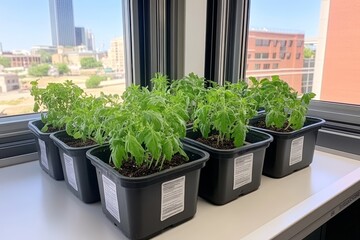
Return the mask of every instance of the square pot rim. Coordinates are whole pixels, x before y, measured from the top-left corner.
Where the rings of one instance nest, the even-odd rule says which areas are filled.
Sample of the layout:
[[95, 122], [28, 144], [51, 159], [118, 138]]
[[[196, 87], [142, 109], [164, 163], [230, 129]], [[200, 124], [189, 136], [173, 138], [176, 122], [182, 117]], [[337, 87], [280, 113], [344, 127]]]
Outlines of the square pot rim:
[[[315, 121], [315, 122], [302, 127], [303, 128], [294, 131], [288, 132], [279, 132], [272, 130], [269, 129], [252, 126], [250, 126], [250, 128], [265, 132], [270, 134], [274, 136], [281, 137], [291, 137], [295, 135], [301, 134], [312, 130], [321, 128], [321, 126], [325, 124], [326, 121], [324, 119], [316, 117], [308, 116], [306, 116], [306, 120], [308, 120]], [[255, 119], [260, 119], [265, 117], [265, 115], [259, 115], [259, 116], [252, 118]]]
[[[122, 186], [126, 186], [130, 188], [131, 187], [127, 185], [142, 184], [150, 185], [160, 181], [165, 177], [171, 175], [177, 175], [182, 172], [193, 169], [198, 169], [204, 167], [207, 160], [209, 160], [210, 156], [206, 151], [197, 148], [187, 144], [183, 144], [184, 149], [194, 153], [201, 156], [200, 158], [177, 166], [175, 167], [160, 171], [149, 175], [138, 177], [127, 177], [121, 174], [108, 164], [92, 154], [91, 152], [97, 150], [102, 149], [109, 148], [109, 144], [103, 144], [105, 145], [97, 146], [86, 151], [86, 156], [96, 168], [99, 168], [106, 172], [113, 175], [118, 179], [119, 179]], [[199, 168], [198, 165], [203, 165]]]
[[72, 147], [66, 144], [66, 143], [59, 139], [59, 135], [65, 135], [70, 137], [74, 139], [76, 139], [70, 136], [66, 133], [66, 130], [59, 130], [61, 131], [54, 132], [50, 134], [50, 137], [59, 148], [69, 151], [81, 151], [88, 150], [95, 147], [99, 145], [100, 144], [95, 144], [87, 146], [79, 147]]
[[273, 141], [273, 136], [268, 133], [261, 131], [258, 129], [249, 128], [249, 131], [245, 134], [259, 134], [267, 137], [265, 139], [258, 142], [247, 144], [236, 148], [230, 149], [221, 149], [215, 148], [200, 142], [188, 137], [185, 137], [183, 141], [186, 143], [190, 144], [190, 143], [195, 145], [196, 146], [198, 145], [212, 153], [229, 154], [234, 154], [240, 152], [242, 152], [255, 149], [256, 148], [262, 147], [269, 144]]
[[46, 133], [40, 131], [42, 130], [38, 128], [34, 123], [39, 122], [44, 123], [40, 120], [42, 119], [36, 119], [38, 120], [33, 120], [28, 122], [28, 127], [30, 131], [34, 133], [37, 137], [41, 136], [45, 136], [50, 137], [50, 136], [52, 133], [56, 133], [60, 131], [61, 131], [63, 130], [59, 130], [54, 132]]

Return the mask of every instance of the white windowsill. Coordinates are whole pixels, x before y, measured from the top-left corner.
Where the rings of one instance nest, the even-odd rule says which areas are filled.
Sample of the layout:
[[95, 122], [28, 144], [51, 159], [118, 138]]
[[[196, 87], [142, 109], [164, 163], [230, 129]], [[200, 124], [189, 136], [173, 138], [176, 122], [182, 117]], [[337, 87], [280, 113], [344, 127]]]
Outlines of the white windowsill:
[[[260, 188], [256, 191], [223, 206], [214, 206], [199, 198], [197, 213], [193, 219], [158, 235], [155, 239], [292, 239], [300, 239], [318, 227], [347, 206], [338, 207], [350, 198], [354, 201], [360, 196], [360, 162], [358, 156], [349, 155], [345, 157], [325, 152], [321, 149], [316, 151], [313, 163], [307, 168], [281, 179], [273, 179], [263, 176]], [[38, 161], [0, 168], [0, 224], [1, 228], [0, 239], [108, 239], [126, 239], [122, 234], [103, 214], [100, 203], [90, 204], [84, 204], [79, 200], [67, 189], [64, 181], [57, 182], [49, 177], [40, 167]]]

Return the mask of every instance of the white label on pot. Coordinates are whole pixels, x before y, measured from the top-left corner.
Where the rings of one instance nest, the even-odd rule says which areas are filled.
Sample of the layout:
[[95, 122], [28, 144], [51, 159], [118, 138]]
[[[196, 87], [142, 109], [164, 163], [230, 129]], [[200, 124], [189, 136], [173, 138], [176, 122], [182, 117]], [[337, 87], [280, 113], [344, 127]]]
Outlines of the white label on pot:
[[176, 179], [166, 182], [162, 183], [161, 202], [161, 219], [159, 220], [163, 221], [170, 217], [175, 215], [183, 211], [184, 211], [185, 191], [185, 176], [183, 176]]
[[251, 182], [252, 180], [253, 159], [253, 153], [252, 153], [241, 156], [240, 156], [234, 159], [234, 175], [233, 190], [234, 190]]
[[48, 170], [49, 170], [48, 161], [46, 151], [46, 145], [44, 141], [40, 139], [38, 139], [39, 144], [40, 148], [40, 160], [42, 165]]
[[115, 183], [104, 175], [102, 175], [103, 186], [105, 202], [105, 206], [109, 213], [120, 223], [120, 219], [119, 208], [118, 204], [117, 191]]
[[78, 188], [75, 173], [74, 167], [74, 163], [72, 157], [71, 157], [64, 153], [63, 155], [64, 159], [65, 169], [68, 182], [77, 192], [78, 190]]
[[293, 140], [292, 139], [290, 154], [289, 166], [293, 165], [301, 161], [302, 161], [303, 148], [304, 136], [297, 138]]

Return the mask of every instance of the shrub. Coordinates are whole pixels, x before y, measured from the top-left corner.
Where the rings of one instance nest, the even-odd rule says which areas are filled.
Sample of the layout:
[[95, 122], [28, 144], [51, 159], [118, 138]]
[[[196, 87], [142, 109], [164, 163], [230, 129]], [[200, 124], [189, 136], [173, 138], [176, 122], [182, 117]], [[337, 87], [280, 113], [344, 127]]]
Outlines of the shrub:
[[92, 75], [91, 77], [86, 80], [85, 84], [86, 88], [98, 88], [101, 82], [102, 81], [106, 79], [104, 76]]

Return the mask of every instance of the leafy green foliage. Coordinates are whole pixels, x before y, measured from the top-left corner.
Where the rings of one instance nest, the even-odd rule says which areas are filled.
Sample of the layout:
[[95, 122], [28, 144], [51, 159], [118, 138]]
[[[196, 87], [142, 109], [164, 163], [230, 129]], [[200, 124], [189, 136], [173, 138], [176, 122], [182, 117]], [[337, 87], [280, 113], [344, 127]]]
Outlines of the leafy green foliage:
[[8, 58], [4, 57], [0, 57], [0, 65], [2, 65], [4, 67], [10, 67], [11, 65], [11, 60]]
[[305, 46], [304, 51], [304, 58], [314, 58], [315, 56], [315, 51], [309, 48], [306, 48]]
[[29, 68], [28, 70], [28, 74], [32, 76], [38, 77], [47, 76], [48, 74], [49, 68], [50, 70], [50, 65], [48, 64], [38, 64], [40, 65], [35, 65]]
[[93, 75], [89, 77], [85, 82], [86, 89], [87, 88], [95, 88], [99, 87], [99, 86], [101, 82], [102, 81], [106, 79], [107, 78], [103, 76]]
[[279, 76], [272, 76], [271, 80], [265, 78], [259, 81], [255, 78], [250, 78], [252, 85], [250, 92], [258, 102], [258, 107], [264, 107], [266, 114], [265, 122], [267, 127], [272, 126], [278, 128], [283, 128], [286, 130], [290, 128], [294, 130], [300, 129], [304, 124], [310, 100], [315, 97], [314, 93], [304, 93], [301, 98], [298, 98], [297, 92], [293, 89], [284, 81], [279, 78]]
[[176, 101], [184, 105], [185, 108], [188, 113], [190, 121], [194, 121], [194, 115], [195, 111], [198, 106], [199, 102], [204, 101], [206, 94], [207, 89], [205, 87], [205, 78], [200, 77], [193, 73], [190, 74], [179, 80], [175, 80], [171, 82], [170, 89], [171, 93], [176, 97]]
[[218, 133], [218, 144], [222, 143], [224, 139], [233, 140], [236, 147], [242, 146], [245, 140], [249, 118], [251, 114], [251, 105], [248, 104], [246, 98], [243, 98], [238, 94], [226, 87], [219, 87], [219, 86], [208, 90], [205, 101], [199, 103], [199, 107], [195, 112], [194, 130], [199, 130], [204, 138], [207, 138], [214, 131]]
[[167, 90], [167, 78], [161, 74], [157, 74], [152, 80], [154, 89], [150, 92], [147, 88], [143, 88], [139, 86], [129, 86], [122, 96], [123, 102], [120, 107], [112, 108], [106, 113], [104, 125], [104, 132], [109, 135], [109, 141], [112, 152], [111, 159], [116, 168], [120, 168], [123, 162], [133, 158], [137, 165], [159, 166], [161, 168], [165, 161], [170, 161], [174, 155], [178, 153], [186, 157], [186, 153], [182, 150], [181, 137], [185, 137], [186, 131], [185, 119], [187, 114], [182, 104], [175, 102], [173, 96]]
[[56, 65], [57, 68], [60, 75], [62, 75], [66, 74], [70, 72], [70, 70], [67, 64], [63, 63], [60, 63]]
[[81, 139], [83, 141], [90, 139], [94, 141], [99, 144], [103, 144], [107, 140], [107, 136], [105, 132], [104, 125], [105, 116], [107, 115], [107, 111], [113, 107], [120, 107], [119, 99], [119, 95], [106, 95], [101, 93], [100, 97], [90, 96], [83, 97], [80, 101], [76, 101], [73, 105], [72, 109], [71, 114], [67, 116], [65, 120], [66, 124], [66, 130], [67, 134], [77, 139]]
[[[70, 115], [74, 105], [77, 101], [81, 101], [81, 96], [83, 96], [83, 90], [68, 79], [63, 83], [48, 83], [47, 88], [39, 88], [38, 81], [32, 81], [31, 95], [34, 96], [34, 112], [38, 112], [41, 108], [41, 120], [45, 124], [41, 131], [46, 132], [49, 126], [60, 129], [65, 127], [66, 118]], [[43, 111], [47, 111], [46, 115]]]
[[85, 69], [89, 69], [93, 68], [102, 67], [102, 63], [96, 60], [95, 58], [91, 57], [85, 57], [80, 60], [81, 68]]

